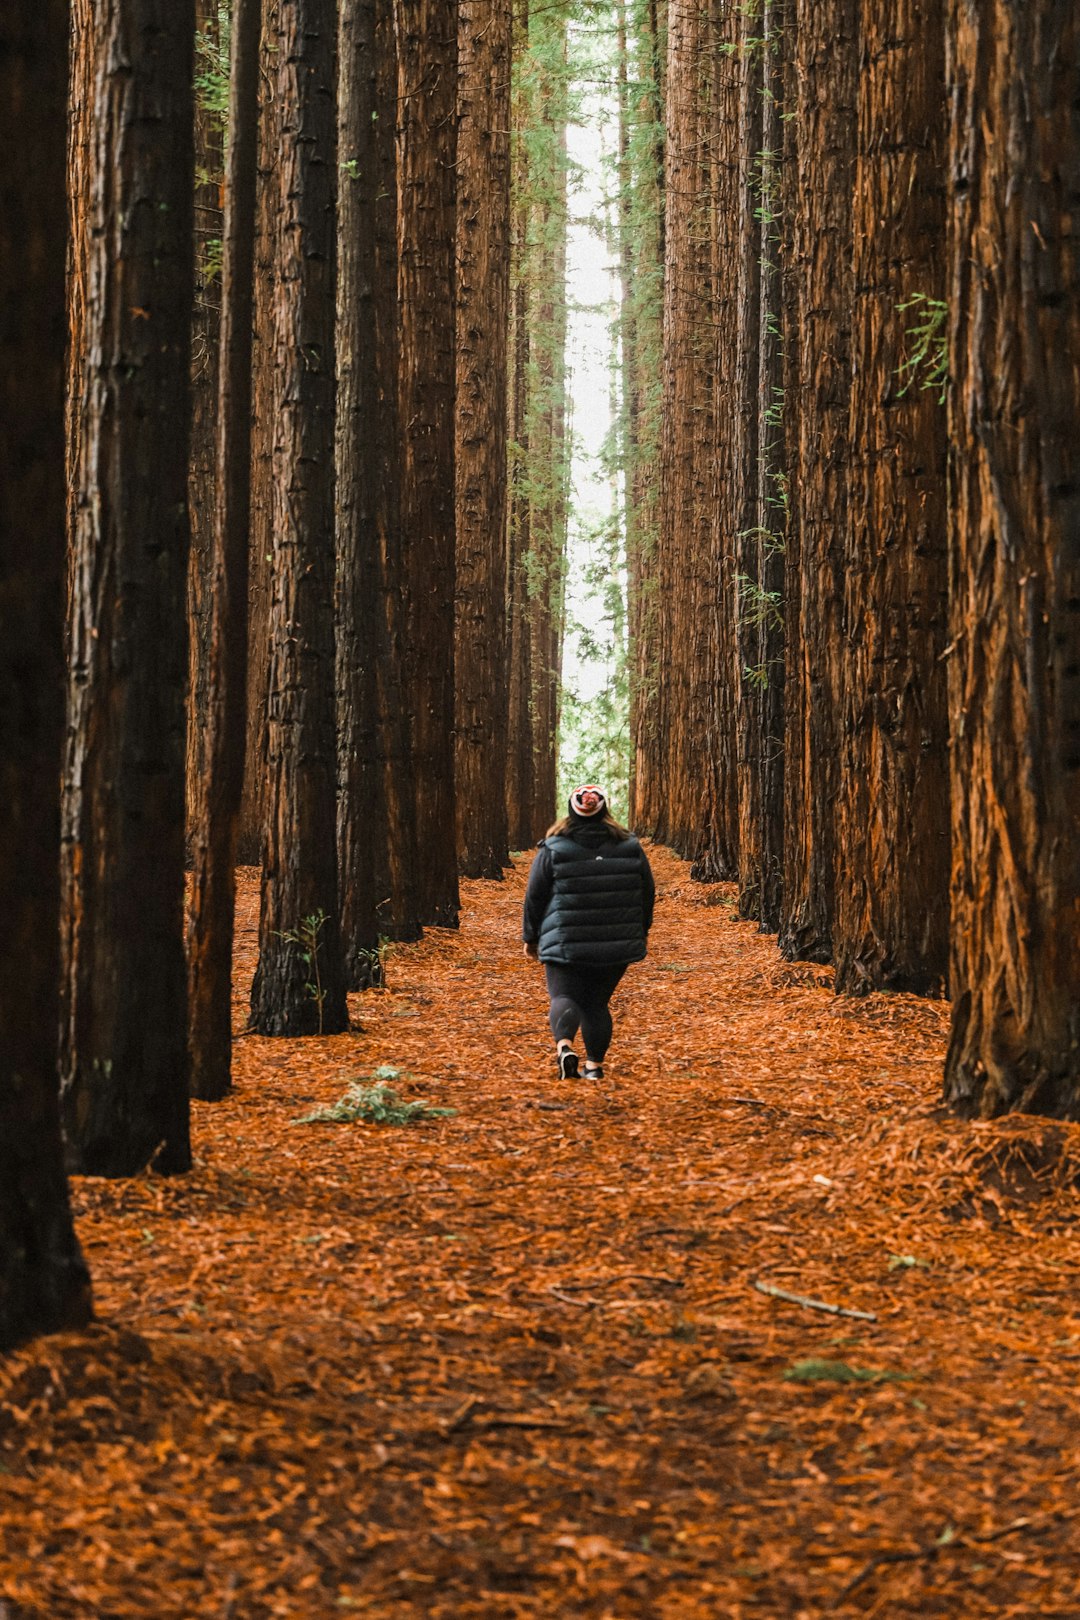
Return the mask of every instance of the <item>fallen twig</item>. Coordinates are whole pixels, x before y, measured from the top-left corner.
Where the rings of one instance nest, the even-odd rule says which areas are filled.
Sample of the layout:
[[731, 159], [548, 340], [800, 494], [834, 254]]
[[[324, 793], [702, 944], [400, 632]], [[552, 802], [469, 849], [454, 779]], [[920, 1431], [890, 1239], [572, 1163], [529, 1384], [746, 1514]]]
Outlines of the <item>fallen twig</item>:
[[752, 1285], [757, 1292], [806, 1308], [816, 1310], [832, 1315], [867, 1321], [877, 1321], [877, 1314], [838, 1305], [795, 1293], [765, 1282], [756, 1278]]
[[[832, 1608], [836, 1609], [879, 1568], [906, 1563], [920, 1562], [946, 1551], [988, 1545], [1037, 1524], [1032, 1517], [1020, 1517], [995, 1531], [980, 1535], [975, 1533], [950, 1535], [927, 1546], [911, 1550], [879, 1553], [873, 1556], [841, 1590], [833, 1601]], [[1062, 1515], [1049, 1515], [1045, 1522], [1049, 1522]]]

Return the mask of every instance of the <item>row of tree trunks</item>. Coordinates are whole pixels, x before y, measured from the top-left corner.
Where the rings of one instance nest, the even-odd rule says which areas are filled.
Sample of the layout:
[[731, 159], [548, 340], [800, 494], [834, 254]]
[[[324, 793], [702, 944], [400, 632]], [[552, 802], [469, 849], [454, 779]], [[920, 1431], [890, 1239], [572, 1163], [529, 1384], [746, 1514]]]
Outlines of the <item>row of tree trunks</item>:
[[[738, 825], [732, 832], [743, 912], [778, 930], [785, 955], [835, 963], [837, 989], [939, 992], [946, 982], [956, 1004], [945, 1089], [961, 1111], [989, 1115], [1014, 1106], [1080, 1115], [1076, 897], [1080, 883], [1080, 612], [1075, 415], [1078, 24], [1069, 5], [1042, 0], [1021, 9], [1002, 0], [769, 0], [753, 10], [716, 1], [706, 32], [702, 12], [673, 13], [669, 27], [665, 391], [658, 613], [636, 658], [659, 669], [655, 736], [635, 718], [635, 814], [649, 828], [685, 850], [704, 779], [710, 795], [698, 875], [723, 874], [723, 799], [737, 785]], [[705, 556], [714, 592], [709, 720], [694, 695], [703, 653], [695, 642], [696, 568]], [[696, 375], [691, 308], [716, 338], [714, 381]], [[718, 541], [701, 542], [701, 459], [711, 462]], [[698, 197], [709, 196], [713, 283], [701, 270]], [[737, 694], [738, 763], [724, 752], [730, 692]]]
[[188, 442], [193, 251], [193, 5], [182, 0], [105, 0], [83, 44], [95, 52], [92, 70], [80, 62], [75, 79], [92, 87], [93, 156], [86, 207], [89, 230], [85, 350], [78, 418], [69, 705], [63, 847], [65, 1002], [63, 1052], [63, 1099], [69, 1161], [88, 1173], [133, 1174], [153, 1159], [163, 1170], [183, 1170], [189, 1163], [185, 957], [183, 936]]
[[500, 878], [508, 859], [507, 811], [503, 785], [509, 721], [506, 686], [508, 352], [510, 277], [510, 128], [511, 10], [508, 0], [461, 0], [460, 11], [456, 304], [457, 335], [456, 476], [456, 640], [455, 653], [457, 836], [460, 871], [468, 877]]
[[[69, 16], [66, 0], [44, 0], [3, 20], [0, 53], [0, 144], [21, 161], [5, 163], [0, 180], [0, 593], [5, 626], [0, 651], [0, 985], [4, 987], [0, 1034], [0, 1352], [35, 1334], [80, 1326], [90, 1315], [90, 1288], [72, 1224], [63, 1167], [58, 1098], [60, 769], [64, 726], [65, 438], [65, 71]], [[80, 323], [86, 307], [78, 292]]]

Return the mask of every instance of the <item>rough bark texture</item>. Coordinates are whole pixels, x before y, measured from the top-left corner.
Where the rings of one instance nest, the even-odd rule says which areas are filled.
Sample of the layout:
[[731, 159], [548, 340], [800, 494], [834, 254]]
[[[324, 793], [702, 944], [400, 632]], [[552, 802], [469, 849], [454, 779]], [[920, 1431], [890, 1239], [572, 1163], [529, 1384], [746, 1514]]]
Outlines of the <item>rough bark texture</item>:
[[648, 769], [638, 767], [644, 828], [683, 854], [697, 857], [696, 874], [714, 876], [717, 770], [711, 754], [723, 730], [717, 723], [716, 646], [719, 528], [715, 520], [716, 327], [713, 189], [717, 157], [713, 122], [716, 90], [713, 24], [723, 20], [705, 11], [674, 9], [669, 17], [666, 106], [663, 356], [664, 410], [661, 449], [659, 556], [657, 562], [655, 756]]
[[198, 821], [205, 820], [207, 716], [211, 700], [211, 623], [213, 611], [213, 542], [216, 502], [216, 463], [221, 306], [221, 269], [224, 143], [223, 121], [208, 92], [207, 77], [217, 68], [222, 48], [219, 0], [196, 0], [197, 51], [195, 113], [194, 273], [195, 279], [191, 350], [192, 396], [188, 491], [191, 528], [188, 593], [189, 637], [189, 679], [187, 741], [187, 824], [189, 847]]
[[761, 43], [763, 16], [742, 10], [738, 24], [739, 112], [737, 129], [738, 175], [738, 233], [733, 265], [738, 287], [735, 387], [729, 396], [734, 407], [728, 429], [734, 445], [732, 502], [735, 585], [734, 597], [737, 752], [739, 916], [760, 920], [762, 872], [761, 734], [761, 637], [772, 607], [763, 597], [760, 576], [759, 496], [764, 430], [761, 380], [763, 213], [766, 178], [771, 168], [763, 153], [764, 70], [768, 47]]
[[380, 648], [378, 626], [381, 603], [378, 517], [379, 447], [377, 428], [380, 407], [375, 314], [375, 250], [374, 217], [379, 183], [376, 148], [381, 113], [376, 92], [376, 0], [347, 0], [340, 13], [338, 101], [339, 181], [338, 210], [336, 486], [337, 563], [336, 620], [338, 785], [337, 825], [342, 945], [349, 988], [363, 988], [379, 979], [377, 867], [388, 829], [380, 783], [377, 683]]
[[456, 363], [454, 330], [457, 50], [457, 0], [395, 0], [398, 51], [399, 179], [400, 417], [402, 440], [401, 524], [407, 621], [405, 705], [411, 729], [420, 922], [456, 927], [459, 905], [455, 840], [454, 745], [454, 622], [455, 536], [454, 413]]
[[243, 864], [258, 864], [261, 854], [266, 816], [267, 759], [266, 735], [269, 664], [269, 614], [272, 543], [272, 456], [274, 432], [273, 404], [275, 380], [274, 298], [276, 245], [279, 233], [278, 117], [274, 100], [277, 77], [277, 45], [279, 30], [279, 0], [262, 0], [259, 87], [259, 126], [254, 288], [252, 445], [251, 450], [251, 532], [248, 586], [248, 649], [244, 780], [236, 858]]
[[848, 993], [883, 988], [920, 992], [942, 989], [947, 964], [949, 844], [948, 727], [944, 649], [948, 637], [945, 478], [946, 414], [937, 389], [921, 387], [923, 378], [905, 370], [905, 329], [927, 317], [917, 298], [943, 298], [945, 264], [944, 0], [881, 0], [863, 9], [858, 101], [858, 153], [855, 173], [849, 508], [843, 642], [840, 651], [844, 706], [840, 796], [837, 803], [838, 872], [834, 946], [837, 989]]
[[[528, 848], [538, 837], [533, 818], [533, 756], [530, 711], [531, 669], [528, 623], [529, 604], [527, 559], [530, 547], [530, 507], [526, 484], [527, 460], [529, 448], [527, 414], [530, 351], [526, 285], [519, 268], [519, 280], [513, 290], [511, 341], [513, 364], [511, 384], [510, 423], [512, 455], [510, 463], [510, 496], [507, 542], [507, 638], [509, 662], [508, 748], [505, 797], [508, 821], [508, 838], [512, 850]], [[519, 266], [523, 263], [527, 221], [527, 209], [519, 204], [515, 209], [515, 256]]]
[[954, 1013], [945, 1094], [960, 1111], [985, 1117], [1016, 1109], [1080, 1118], [1080, 453], [1078, 449], [1080, 321], [1080, 26], [1070, 0], [950, 0], [948, 81], [954, 86], [948, 170], [952, 205], [950, 310], [952, 483], [950, 688], [952, 721], [953, 851], [951, 985]]
[[758, 745], [760, 832], [759, 894], [756, 911], [763, 931], [776, 932], [781, 924], [783, 885], [784, 724], [784, 547], [788, 493], [785, 430], [784, 325], [784, 212], [791, 199], [785, 195], [784, 140], [788, 58], [793, 45], [790, 24], [791, 0], [765, 0], [761, 29], [765, 40], [763, 65], [762, 136], [759, 182], [759, 203], [762, 237], [759, 346], [759, 455], [756, 522], [757, 532], [756, 578], [762, 595], [757, 654]]
[[60, 770], [63, 738], [65, 526], [65, 185], [64, 111], [69, 13], [65, 0], [44, 0], [0, 21], [0, 141], [6, 153], [20, 152], [20, 163], [6, 162], [0, 180], [0, 605], [5, 629], [0, 648], [0, 988], [0, 1352], [35, 1334], [81, 1326], [91, 1314], [89, 1282], [74, 1233], [64, 1175], [58, 1102]]
[[278, 238], [274, 295], [274, 428], [269, 691], [267, 717], [268, 780], [258, 967], [252, 989], [252, 1026], [264, 1034], [289, 1035], [336, 1032], [348, 1027], [337, 890], [334, 622], [334, 399], [336, 115], [336, 8], [332, 0], [280, 0], [277, 48], [278, 176]]
[[243, 779], [246, 688], [248, 550], [250, 527], [251, 384], [254, 238], [257, 156], [257, 84], [261, 0], [232, 0], [229, 139], [224, 211], [214, 524], [208, 561], [207, 695], [202, 756], [205, 781], [195, 800], [199, 812], [190, 829], [194, 864], [188, 922], [189, 1026], [192, 1095], [208, 1101], [225, 1096], [231, 1082], [231, 977], [234, 924], [236, 838]]
[[692, 876], [705, 882], [737, 877], [739, 844], [737, 760], [736, 544], [741, 521], [737, 514], [742, 481], [736, 474], [739, 433], [736, 417], [741, 395], [739, 377], [741, 197], [739, 144], [742, 68], [738, 48], [741, 13], [727, 0], [711, 0], [709, 12], [708, 120], [703, 130], [711, 156], [704, 223], [711, 278], [711, 298], [708, 310], [698, 315], [714, 399], [706, 490], [708, 557], [703, 625], [708, 637], [705, 674], [709, 685], [700, 722], [705, 727], [698, 768], [703, 796], [702, 826]]
[[457, 230], [456, 583], [456, 762], [459, 871], [469, 877], [500, 878], [509, 855], [505, 796], [498, 790], [505, 770], [508, 729], [506, 662], [507, 385], [510, 270], [510, 136], [511, 20], [509, 0], [460, 0]]
[[512, 448], [508, 568], [510, 672], [508, 811], [512, 847], [531, 846], [556, 815], [556, 761], [567, 518], [566, 339], [567, 115], [566, 16], [548, 7], [517, 17], [514, 98], [514, 228]]
[[66, 590], [66, 614], [70, 624], [72, 580], [71, 566], [74, 544], [79, 445], [82, 429], [90, 267], [89, 211], [94, 159], [94, 80], [99, 48], [96, 36], [103, 20], [101, 7], [96, 0], [70, 0], [70, 44], [68, 60], [67, 121], [68, 136], [67, 165], [68, 232], [67, 243], [67, 312], [68, 332], [66, 414], [67, 514], [69, 550]]
[[791, 700], [786, 728], [785, 889], [780, 945], [786, 957], [828, 962], [832, 947], [837, 852], [834, 833], [840, 735], [838, 650], [845, 628], [842, 619], [844, 538], [846, 531], [850, 375], [851, 211], [855, 133], [856, 0], [796, 0], [797, 171], [793, 179], [798, 199], [794, 252], [799, 279], [798, 358], [800, 381], [798, 462], [791, 470], [792, 499], [798, 503], [798, 543], [789, 553], [784, 592], [790, 613], [797, 602], [798, 636], [787, 669], [786, 693]]
[[656, 743], [653, 732], [656, 679], [657, 541], [660, 436], [658, 370], [662, 347], [663, 283], [664, 136], [656, 10], [647, 0], [620, 1], [618, 20], [620, 43], [620, 250], [625, 471], [630, 759], [629, 803], [632, 822], [644, 824], [649, 815], [643, 796]]
[[65, 1125], [71, 1165], [89, 1173], [133, 1175], [155, 1157], [161, 1169], [182, 1170], [190, 1164], [183, 933], [184, 709], [187, 663], [185, 599], [189, 530], [186, 499], [192, 266], [192, 5], [181, 0], [102, 0], [100, 50], [96, 64], [87, 363], [80, 435], [64, 840], [66, 1002], [63, 1059]]

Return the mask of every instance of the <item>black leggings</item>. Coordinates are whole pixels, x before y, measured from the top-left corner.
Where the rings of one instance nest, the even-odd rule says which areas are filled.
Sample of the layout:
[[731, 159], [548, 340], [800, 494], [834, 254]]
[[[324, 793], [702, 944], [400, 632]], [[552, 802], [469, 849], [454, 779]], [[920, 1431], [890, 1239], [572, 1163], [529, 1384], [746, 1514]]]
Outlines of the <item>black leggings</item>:
[[597, 1063], [602, 1062], [611, 1043], [613, 1027], [608, 1004], [610, 997], [626, 971], [627, 964], [589, 965], [548, 962], [544, 965], [550, 1004], [550, 1025], [556, 1041], [573, 1040], [580, 1026], [584, 1037], [586, 1056]]

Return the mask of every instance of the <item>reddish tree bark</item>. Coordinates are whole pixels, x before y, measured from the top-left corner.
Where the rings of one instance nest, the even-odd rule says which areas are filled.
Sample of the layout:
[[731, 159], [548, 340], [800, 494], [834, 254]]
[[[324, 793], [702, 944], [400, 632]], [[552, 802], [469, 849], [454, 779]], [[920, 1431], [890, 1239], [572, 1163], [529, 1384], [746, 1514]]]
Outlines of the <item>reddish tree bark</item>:
[[337, 883], [334, 626], [334, 500], [336, 81], [336, 8], [332, 0], [280, 0], [277, 66], [279, 229], [274, 292], [275, 383], [269, 674], [267, 722], [268, 778], [258, 965], [252, 989], [252, 1026], [263, 1034], [290, 1035], [337, 1032], [348, 1027]]
[[786, 675], [785, 890], [779, 944], [786, 957], [828, 962], [832, 950], [836, 895], [835, 801], [838, 789], [841, 689], [838, 662], [842, 636], [843, 568], [848, 483], [853, 162], [855, 154], [856, 0], [795, 0], [797, 170], [792, 178], [798, 202], [794, 226], [794, 255], [798, 280], [799, 457], [790, 470], [791, 498], [798, 503], [797, 540], [788, 547], [784, 597], [793, 635]]
[[395, 0], [398, 53], [399, 175], [400, 418], [402, 438], [401, 526], [407, 627], [404, 698], [409, 721], [414, 775], [417, 886], [421, 923], [456, 927], [459, 905], [455, 841], [454, 742], [454, 629], [455, 529], [454, 416], [456, 364], [454, 330], [457, 50], [458, 16], [456, 0]]
[[0, 596], [6, 621], [0, 648], [0, 1001], [0, 1351], [38, 1333], [81, 1326], [91, 1315], [89, 1282], [72, 1223], [63, 1166], [58, 1099], [60, 770], [63, 741], [65, 525], [65, 183], [64, 115], [69, 14], [65, 0], [43, 0], [0, 21], [0, 140], [6, 153], [20, 152], [21, 162], [6, 162], [0, 175]]
[[842, 665], [844, 724], [837, 817], [838, 873], [833, 945], [837, 990], [856, 993], [879, 988], [924, 992], [942, 989], [947, 961], [949, 845], [948, 724], [943, 653], [948, 635], [945, 478], [946, 416], [939, 396], [905, 371], [906, 329], [921, 319], [912, 299], [943, 297], [945, 264], [945, 153], [944, 6], [941, 0], [880, 0], [863, 8], [858, 101], [858, 151], [854, 177], [854, 271], [849, 500]]
[[1080, 1118], [1080, 453], [1078, 449], [1080, 322], [1080, 21], [1070, 0], [950, 0], [948, 81], [953, 87], [948, 169], [951, 204], [949, 309], [950, 313], [952, 485], [949, 675], [952, 722], [953, 846], [951, 988], [955, 1009], [945, 1076], [946, 1096], [961, 1113], [986, 1117], [1014, 1109]]
[[66, 992], [63, 1101], [70, 1163], [88, 1173], [131, 1175], [153, 1160], [166, 1171], [190, 1165], [183, 931], [187, 513], [190, 324], [192, 301], [192, 54], [194, 15], [190, 0], [102, 0], [94, 96], [95, 149], [91, 190], [88, 335], [79, 453], [64, 854]]
[[189, 1027], [192, 1095], [210, 1101], [228, 1092], [231, 1074], [231, 981], [234, 929], [236, 836], [242, 790], [246, 707], [247, 599], [250, 517], [253, 273], [258, 121], [257, 85], [261, 0], [232, 0], [229, 137], [225, 190], [214, 522], [210, 543], [207, 696], [202, 754], [206, 780], [195, 799], [199, 814], [191, 830], [194, 862], [188, 925]]
[[457, 229], [456, 610], [455, 678], [458, 857], [462, 875], [498, 879], [508, 859], [507, 812], [500, 786], [505, 771], [508, 727], [506, 664], [507, 385], [510, 272], [510, 137], [511, 17], [509, 0], [460, 0]]

